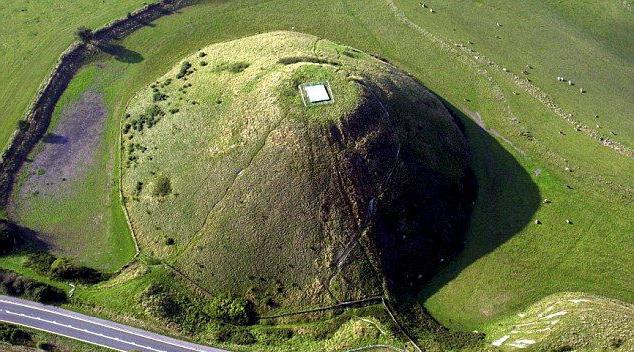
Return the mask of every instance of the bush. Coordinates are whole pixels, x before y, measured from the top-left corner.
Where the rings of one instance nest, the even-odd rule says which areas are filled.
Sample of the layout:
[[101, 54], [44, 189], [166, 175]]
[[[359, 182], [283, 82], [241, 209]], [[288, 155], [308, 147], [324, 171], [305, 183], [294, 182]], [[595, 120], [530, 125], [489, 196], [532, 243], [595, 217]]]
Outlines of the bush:
[[153, 184], [152, 193], [153, 196], [158, 197], [163, 197], [168, 195], [172, 193], [172, 189], [171, 182], [169, 178], [165, 176], [161, 176], [157, 178]]
[[179, 72], [176, 77], [179, 79], [183, 78], [192, 72], [189, 71], [192, 65], [189, 61], [184, 61], [181, 65]]
[[18, 129], [23, 132], [26, 131], [30, 127], [30, 123], [24, 120], [19, 120], [18, 123]]
[[201, 329], [205, 327], [210, 318], [203, 312], [186, 296], [171, 290], [167, 287], [162, 285], [153, 283], [147, 287], [140, 297], [140, 303], [148, 313], [162, 320], [178, 325], [184, 332], [192, 334], [198, 333]]
[[75, 32], [76, 36], [83, 42], [87, 42], [93, 39], [94, 35], [93, 30], [81, 25]]
[[175, 240], [174, 239], [170, 237], [165, 240], [165, 244], [169, 246], [170, 246], [175, 244]]
[[224, 323], [235, 325], [250, 325], [254, 323], [256, 316], [253, 305], [250, 301], [242, 298], [234, 298], [226, 296], [218, 296], [207, 303], [205, 310], [210, 317]]
[[96, 283], [107, 278], [108, 276], [94, 269], [83, 266], [75, 266], [72, 262], [65, 258], [58, 258], [47, 252], [37, 252], [29, 255], [25, 261], [24, 265], [43, 275], [55, 278], [60, 279], [90, 284]]
[[56, 259], [55, 256], [47, 252], [39, 252], [33, 253], [28, 255], [27, 259], [25, 260], [24, 265], [32, 269], [40, 274], [47, 276], [50, 274], [50, 268], [53, 263]]
[[250, 331], [236, 328], [236, 327], [228, 325], [221, 325], [215, 334], [215, 339], [219, 342], [225, 343], [229, 343], [241, 345], [249, 345], [253, 344], [258, 341]]
[[215, 69], [215, 71], [221, 72], [222, 71], [227, 71], [233, 73], [239, 73], [243, 71], [250, 66], [250, 64], [246, 62], [237, 62], [233, 63], [223, 63], [218, 65]]
[[106, 275], [94, 269], [83, 266], [77, 266], [65, 258], [58, 258], [50, 265], [50, 270], [51, 276], [55, 278], [88, 284], [95, 284], [107, 278]]
[[155, 102], [167, 100], [168, 96], [164, 94], [159, 91], [154, 91], [153, 94], [153, 101]]
[[269, 345], [282, 343], [286, 340], [291, 339], [294, 335], [294, 331], [289, 328], [276, 328], [271, 330], [266, 331], [263, 337], [260, 342]]
[[0, 340], [8, 343], [14, 345], [24, 345], [29, 344], [32, 340], [32, 335], [28, 332], [21, 329], [17, 327], [3, 323], [0, 323]]
[[250, 331], [246, 330], [238, 330], [231, 334], [231, 336], [229, 342], [234, 344], [243, 345], [250, 345], [256, 343], [257, 341], [253, 334]]
[[6, 270], [0, 269], [0, 293], [24, 298], [43, 303], [62, 303], [66, 301], [66, 295], [64, 291], [56, 287], [21, 276], [14, 272]]

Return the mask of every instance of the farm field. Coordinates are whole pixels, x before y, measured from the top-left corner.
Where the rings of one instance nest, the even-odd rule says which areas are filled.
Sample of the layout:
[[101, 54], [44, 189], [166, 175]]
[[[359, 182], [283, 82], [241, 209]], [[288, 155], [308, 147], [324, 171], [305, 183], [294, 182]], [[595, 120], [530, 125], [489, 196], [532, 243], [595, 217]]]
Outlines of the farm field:
[[[24, 168], [8, 214], [28, 226], [45, 232], [54, 250], [78, 258], [82, 263], [114, 272], [134, 257], [134, 246], [119, 200], [120, 122], [133, 96], [197, 49], [213, 44], [269, 31], [286, 30], [307, 33], [380, 56], [410, 74], [439, 96], [462, 122], [471, 150], [471, 164], [478, 181], [479, 190], [464, 251], [449, 263], [420, 294], [419, 301], [445, 326], [466, 331], [478, 330], [487, 333], [487, 343], [501, 337], [519, 313], [545, 308], [544, 297], [571, 290], [630, 302], [634, 301], [634, 232], [634, 159], [631, 152], [634, 147], [634, 83], [634, 14], [628, 1], [465, 1], [425, 1], [426, 9], [413, 0], [319, 0], [308, 2], [286, 0], [237, 0], [229, 2], [205, 1], [161, 19], [116, 43], [123, 49], [115, 57], [104, 53], [90, 62], [79, 73], [57, 106], [50, 134], [72, 119], [72, 108], [83, 101], [89, 110], [99, 106], [101, 126], [92, 140], [92, 156], [81, 173], [64, 182], [62, 196], [34, 193], [29, 181], [57, 174], [37, 170], [38, 155], [45, 155], [45, 142], [33, 154], [35, 168]], [[160, 274], [123, 276], [96, 288], [78, 287], [76, 306], [101, 306], [116, 318], [126, 307], [116, 300], [135, 301], [153, 277], [167, 280]], [[51, 48], [48, 68], [44, 62], [18, 80], [0, 75], [0, 98], [9, 113], [0, 122], [13, 127], [67, 42], [55, 54]], [[158, 266], [160, 256], [141, 247], [141, 260]], [[18, 257], [0, 260], [0, 267], [20, 268]], [[122, 13], [141, 5], [137, 2], [116, 2]], [[121, 14], [101, 15], [91, 23], [99, 25]], [[70, 43], [75, 26], [66, 29]], [[26, 47], [16, 58], [29, 57]]]
[[139, 0], [107, 0], [101, 1], [79, 0], [68, 1], [40, 0], [26, 0], [22, 1], [3, 1], [0, 5], [0, 16], [2, 23], [0, 30], [0, 61], [6, 69], [0, 71], [0, 108], [3, 112], [0, 122], [0, 149], [4, 149], [17, 125], [18, 120], [22, 118], [27, 108], [35, 96], [37, 89], [53, 68], [62, 52], [75, 40], [74, 32], [80, 25], [97, 28], [142, 6], [145, 1]]

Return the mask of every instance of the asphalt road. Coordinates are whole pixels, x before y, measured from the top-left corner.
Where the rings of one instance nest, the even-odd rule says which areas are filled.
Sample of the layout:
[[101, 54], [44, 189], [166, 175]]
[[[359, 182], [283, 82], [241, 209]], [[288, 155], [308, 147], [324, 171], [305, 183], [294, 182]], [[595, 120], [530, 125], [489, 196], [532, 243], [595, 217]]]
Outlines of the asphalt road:
[[119, 351], [168, 352], [228, 352], [223, 350], [182, 341], [150, 332], [101, 319], [88, 316], [58, 308], [16, 298], [0, 295], [0, 321], [24, 326], [58, 335], [63, 336]]

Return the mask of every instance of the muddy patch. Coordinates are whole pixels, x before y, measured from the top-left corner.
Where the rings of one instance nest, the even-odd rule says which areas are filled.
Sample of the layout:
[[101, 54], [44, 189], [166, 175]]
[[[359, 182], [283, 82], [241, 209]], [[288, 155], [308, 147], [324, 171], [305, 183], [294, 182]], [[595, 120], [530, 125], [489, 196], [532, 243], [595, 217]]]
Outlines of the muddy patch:
[[102, 94], [92, 91], [84, 92], [79, 100], [69, 105], [62, 110], [59, 122], [55, 129], [44, 137], [41, 142], [41, 150], [35, 157], [30, 166], [27, 178], [20, 192], [20, 196], [24, 197], [29, 194], [54, 195], [59, 195], [63, 192], [65, 183], [80, 178], [84, 175], [88, 167], [92, 163], [95, 152], [100, 142], [107, 113]]

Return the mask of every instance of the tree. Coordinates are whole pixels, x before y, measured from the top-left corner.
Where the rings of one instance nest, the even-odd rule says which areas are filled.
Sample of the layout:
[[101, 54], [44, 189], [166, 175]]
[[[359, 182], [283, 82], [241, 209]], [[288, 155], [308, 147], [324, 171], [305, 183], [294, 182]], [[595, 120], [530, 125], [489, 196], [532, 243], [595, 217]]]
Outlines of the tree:
[[78, 27], [75, 33], [78, 38], [84, 42], [88, 42], [93, 39], [94, 35], [93, 30], [84, 26], [80, 26], [82, 27]]
[[25, 131], [30, 127], [30, 123], [24, 120], [19, 120], [18, 123], [18, 129], [21, 131]]

